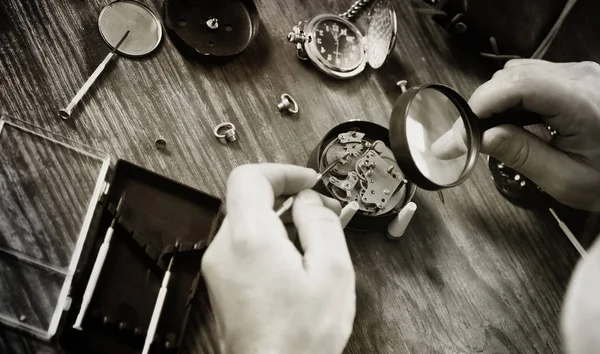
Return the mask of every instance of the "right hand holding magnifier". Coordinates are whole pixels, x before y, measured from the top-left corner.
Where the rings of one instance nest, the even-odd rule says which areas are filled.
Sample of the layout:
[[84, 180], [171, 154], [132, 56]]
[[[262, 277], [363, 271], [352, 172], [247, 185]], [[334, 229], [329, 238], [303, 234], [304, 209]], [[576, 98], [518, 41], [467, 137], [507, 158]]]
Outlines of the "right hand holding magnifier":
[[[573, 63], [553, 63], [540, 60], [524, 59], [510, 61], [487, 82], [476, 90], [469, 101], [472, 110], [482, 121], [516, 107], [539, 114], [543, 122], [557, 131], [557, 135], [551, 136], [547, 129], [534, 126], [524, 129], [516, 125], [506, 124], [482, 130], [480, 152], [493, 156], [526, 176], [560, 202], [579, 209], [600, 210], [600, 65], [591, 62]], [[454, 159], [467, 153], [465, 126], [460, 118], [448, 132], [444, 134], [431, 145], [432, 154], [441, 160]]]

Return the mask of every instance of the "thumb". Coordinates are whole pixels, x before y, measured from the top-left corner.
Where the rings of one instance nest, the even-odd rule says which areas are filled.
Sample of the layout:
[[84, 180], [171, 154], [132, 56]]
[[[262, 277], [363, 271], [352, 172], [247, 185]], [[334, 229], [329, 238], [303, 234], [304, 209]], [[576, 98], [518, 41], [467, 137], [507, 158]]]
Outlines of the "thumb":
[[560, 159], [559, 152], [548, 145], [542, 140], [535, 135], [519, 127], [512, 125], [502, 125], [490, 129], [484, 132], [481, 145], [481, 152], [493, 156], [510, 167], [517, 170], [531, 179], [535, 179], [543, 176], [547, 176], [548, 170], [548, 166], [553, 166], [550, 161]]
[[[556, 199], [567, 205], [578, 208], [591, 208], [597, 195], [598, 181], [600, 174], [589, 166], [580, 162], [561, 151], [549, 145], [543, 140], [529, 131], [513, 125], [502, 125], [490, 129], [484, 132], [482, 140], [481, 152], [493, 156], [507, 165], [523, 174]], [[575, 181], [579, 188], [572, 188]]]

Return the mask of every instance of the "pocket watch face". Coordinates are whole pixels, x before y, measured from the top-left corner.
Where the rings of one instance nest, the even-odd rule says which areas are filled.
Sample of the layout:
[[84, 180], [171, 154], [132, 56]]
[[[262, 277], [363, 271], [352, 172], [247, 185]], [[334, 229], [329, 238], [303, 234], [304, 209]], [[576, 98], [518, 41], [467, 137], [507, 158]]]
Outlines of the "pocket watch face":
[[366, 55], [363, 46], [362, 34], [358, 30], [353, 24], [344, 19], [334, 15], [321, 15], [312, 19], [307, 25], [305, 31], [311, 36], [311, 42], [306, 45], [307, 54], [319, 67], [327, 73], [342, 77], [346, 76], [348, 77], [353, 76], [361, 71], [364, 67], [366, 60]]
[[313, 39], [317, 47], [320, 58], [335, 67], [342, 71], [347, 71], [356, 68], [361, 62], [361, 58], [364, 54], [363, 53], [362, 43], [358, 42], [358, 35], [354, 30], [343, 23], [332, 19], [326, 19], [317, 23], [314, 30]]

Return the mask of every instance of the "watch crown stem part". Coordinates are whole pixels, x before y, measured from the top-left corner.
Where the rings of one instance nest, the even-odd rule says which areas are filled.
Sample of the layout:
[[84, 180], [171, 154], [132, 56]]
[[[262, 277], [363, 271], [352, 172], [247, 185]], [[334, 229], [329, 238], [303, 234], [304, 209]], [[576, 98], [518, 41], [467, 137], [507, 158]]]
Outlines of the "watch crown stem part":
[[396, 81], [396, 85], [401, 88], [402, 93], [406, 92], [406, 87], [408, 83], [407, 80], [401, 80], [397, 82]]

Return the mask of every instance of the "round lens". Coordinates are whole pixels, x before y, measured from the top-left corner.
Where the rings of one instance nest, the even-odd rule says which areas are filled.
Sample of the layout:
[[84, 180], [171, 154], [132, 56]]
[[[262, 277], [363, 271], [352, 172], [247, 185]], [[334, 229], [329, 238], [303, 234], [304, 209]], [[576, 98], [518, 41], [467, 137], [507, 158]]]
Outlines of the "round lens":
[[[442, 187], [447, 187], [459, 182], [464, 174], [469, 160], [466, 146], [458, 128], [452, 129], [455, 121], [462, 118], [461, 114], [452, 100], [443, 93], [433, 88], [424, 88], [417, 93], [408, 106], [406, 121], [406, 129], [407, 141], [411, 157], [420, 172], [432, 182]], [[455, 151], [463, 148], [463, 153], [457, 153], [444, 154], [439, 152], [441, 144]], [[436, 142], [436, 148], [432, 147]]]
[[111, 3], [105, 7], [100, 13], [98, 21], [99, 29], [103, 38], [110, 47], [114, 48], [128, 30], [130, 32], [116, 52], [134, 57], [146, 55], [158, 47], [162, 37], [162, 28], [160, 22], [150, 9], [136, 1], [123, 0]]

